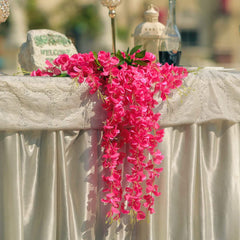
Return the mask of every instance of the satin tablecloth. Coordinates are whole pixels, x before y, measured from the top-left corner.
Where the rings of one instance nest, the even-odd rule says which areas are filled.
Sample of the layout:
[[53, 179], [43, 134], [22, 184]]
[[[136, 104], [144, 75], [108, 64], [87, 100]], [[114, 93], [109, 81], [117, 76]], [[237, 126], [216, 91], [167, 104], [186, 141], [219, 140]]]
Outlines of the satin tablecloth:
[[168, 101], [157, 106], [156, 110], [162, 113], [161, 125], [165, 130], [164, 141], [158, 146], [165, 156], [162, 175], [157, 181], [163, 194], [155, 200], [155, 213], [145, 220], [132, 225], [127, 216], [112, 225], [105, 223], [106, 207], [100, 202], [102, 185], [101, 174], [101, 151], [100, 146], [102, 122], [106, 117], [96, 96], [89, 96], [87, 84], [79, 86], [67, 78], [47, 78], [19, 76], [0, 76], [0, 240], [240, 240], [240, 234], [240, 123], [240, 73], [223, 69], [203, 69], [189, 75], [184, 82], [184, 91], [177, 91]]

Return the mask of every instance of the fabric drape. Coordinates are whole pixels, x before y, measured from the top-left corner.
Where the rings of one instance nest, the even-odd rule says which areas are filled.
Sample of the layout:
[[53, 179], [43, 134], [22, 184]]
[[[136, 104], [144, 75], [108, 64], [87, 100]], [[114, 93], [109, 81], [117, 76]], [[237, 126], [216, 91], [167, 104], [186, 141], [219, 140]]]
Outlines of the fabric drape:
[[88, 87], [84, 85], [76, 87], [69, 78], [41, 78], [0, 76], [0, 240], [198, 240], [240, 240], [240, 178], [240, 73], [236, 71], [202, 69], [196, 73], [192, 73], [184, 80], [185, 94], [177, 93], [164, 104], [160, 103], [155, 110], [162, 113], [161, 125], [165, 130], [164, 141], [158, 146], [165, 157], [162, 165], [164, 169], [157, 183], [162, 193], [155, 201], [155, 214], [151, 215], [145, 220], [132, 224], [128, 216], [122, 217], [120, 221], [112, 224], [106, 222], [107, 207], [101, 202], [103, 184], [101, 160], [102, 150], [100, 146], [102, 122], [105, 117], [96, 95], [87, 95]]
[[163, 194], [155, 200], [155, 213], [143, 221], [131, 225], [129, 217], [123, 217], [120, 222], [111, 224], [105, 223], [106, 207], [100, 202], [102, 185], [101, 176], [101, 150], [99, 146], [101, 135], [100, 130], [64, 131], [52, 131], [0, 132], [0, 239], [7, 240], [86, 240], [121, 240], [170, 240], [174, 239], [185, 240], [217, 240], [240, 239], [240, 183], [239, 179], [240, 167], [239, 161], [240, 151], [240, 128], [239, 123], [234, 124], [227, 121], [215, 121], [204, 124], [194, 124], [165, 128], [165, 135], [164, 140], [159, 147], [165, 156], [163, 165], [164, 170], [157, 182]]

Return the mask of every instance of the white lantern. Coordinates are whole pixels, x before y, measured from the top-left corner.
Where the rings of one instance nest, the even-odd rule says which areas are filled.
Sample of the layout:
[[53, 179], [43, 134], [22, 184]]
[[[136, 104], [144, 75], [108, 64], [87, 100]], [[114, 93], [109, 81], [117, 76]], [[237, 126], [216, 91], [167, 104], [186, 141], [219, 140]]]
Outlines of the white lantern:
[[137, 26], [134, 33], [134, 46], [141, 45], [143, 49], [154, 54], [156, 54], [155, 55], [158, 61], [158, 50], [159, 40], [162, 36], [165, 29], [165, 26], [161, 23], [158, 20], [159, 13], [155, 10], [152, 4], [147, 8], [149, 9], [144, 12], [144, 18], [145, 22], [142, 23]]

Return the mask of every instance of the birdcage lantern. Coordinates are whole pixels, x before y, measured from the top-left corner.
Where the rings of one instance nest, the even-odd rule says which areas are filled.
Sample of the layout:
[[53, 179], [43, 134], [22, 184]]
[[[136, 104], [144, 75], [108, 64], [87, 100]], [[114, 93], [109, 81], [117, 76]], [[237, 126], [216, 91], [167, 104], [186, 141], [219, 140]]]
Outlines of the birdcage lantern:
[[162, 37], [165, 27], [163, 24], [158, 21], [159, 14], [154, 8], [152, 4], [150, 4], [147, 9], [144, 13], [144, 22], [143, 22], [137, 26], [135, 30], [133, 35], [134, 39], [134, 44], [135, 46], [140, 45], [142, 46], [142, 50], [143, 49], [154, 54], [158, 60], [158, 49], [159, 39]]

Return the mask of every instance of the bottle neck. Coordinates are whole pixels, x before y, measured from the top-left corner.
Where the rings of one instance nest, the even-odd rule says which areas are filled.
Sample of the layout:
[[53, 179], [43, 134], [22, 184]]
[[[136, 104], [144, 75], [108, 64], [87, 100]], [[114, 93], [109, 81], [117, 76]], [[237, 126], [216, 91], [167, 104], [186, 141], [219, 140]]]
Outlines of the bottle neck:
[[167, 25], [172, 24], [172, 25], [176, 25], [176, 11], [175, 13], [176, 7], [176, 0], [169, 0], [169, 7], [168, 18]]

